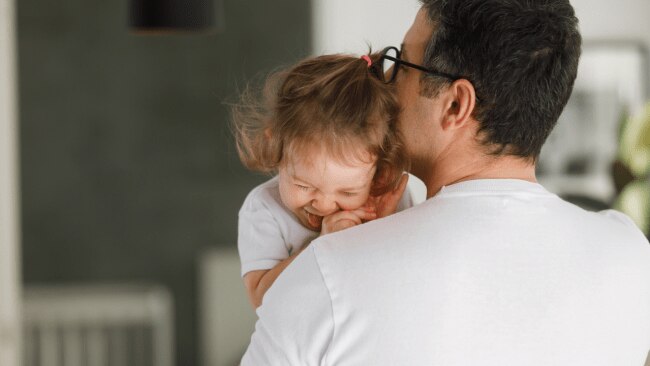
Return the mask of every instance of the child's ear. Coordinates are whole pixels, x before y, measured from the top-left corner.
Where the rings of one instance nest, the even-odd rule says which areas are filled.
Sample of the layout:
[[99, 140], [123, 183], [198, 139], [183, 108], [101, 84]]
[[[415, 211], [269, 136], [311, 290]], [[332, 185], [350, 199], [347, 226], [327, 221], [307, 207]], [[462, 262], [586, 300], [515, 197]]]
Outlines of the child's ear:
[[264, 135], [266, 138], [267, 139], [271, 139], [272, 135], [271, 133], [271, 129], [272, 128], [268, 127], [264, 130]]

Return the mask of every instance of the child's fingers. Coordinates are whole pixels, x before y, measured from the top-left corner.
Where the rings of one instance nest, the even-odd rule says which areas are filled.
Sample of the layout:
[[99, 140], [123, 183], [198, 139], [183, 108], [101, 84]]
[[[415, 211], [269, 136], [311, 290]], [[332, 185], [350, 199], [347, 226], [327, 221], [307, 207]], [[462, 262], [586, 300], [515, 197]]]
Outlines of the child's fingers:
[[373, 220], [377, 218], [377, 214], [375, 210], [370, 211], [363, 207], [349, 212], [351, 212], [358, 217], [363, 221], [368, 221]]
[[351, 220], [347, 219], [341, 219], [334, 224], [331, 232], [335, 232], [343, 230], [358, 225], [357, 223]]
[[339, 211], [329, 216], [333, 222], [344, 220], [349, 220], [357, 224], [361, 224], [362, 220], [361, 216], [366, 213], [364, 209], [358, 209], [353, 211]]
[[322, 225], [321, 234], [326, 234], [338, 231], [361, 224], [365, 220], [364, 217], [368, 217], [377, 216], [373, 213], [370, 213], [361, 208], [353, 211], [339, 211], [331, 215], [324, 217]]
[[369, 196], [366, 202], [363, 206], [360, 207], [360, 209], [364, 209], [367, 212], [376, 212], [377, 206], [376, 202], [376, 198], [372, 196]]

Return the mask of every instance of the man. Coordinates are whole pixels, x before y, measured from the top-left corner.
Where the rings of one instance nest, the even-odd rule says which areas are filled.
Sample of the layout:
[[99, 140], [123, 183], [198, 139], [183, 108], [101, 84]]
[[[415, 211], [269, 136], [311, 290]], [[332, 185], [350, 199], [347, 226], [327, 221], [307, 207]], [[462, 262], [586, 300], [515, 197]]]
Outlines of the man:
[[403, 212], [315, 240], [287, 269], [265, 296], [255, 333], [242, 363], [248, 365], [642, 365], [650, 348], [650, 245], [628, 217], [614, 211], [591, 213], [561, 200], [535, 182], [535, 160], [570, 95], [576, 73], [581, 41], [573, 9], [566, 0], [426, 0], [404, 39], [400, 54], [390, 49], [383, 61], [397, 64], [383, 78], [395, 82], [403, 112], [399, 122], [415, 175], [426, 182], [428, 201]]

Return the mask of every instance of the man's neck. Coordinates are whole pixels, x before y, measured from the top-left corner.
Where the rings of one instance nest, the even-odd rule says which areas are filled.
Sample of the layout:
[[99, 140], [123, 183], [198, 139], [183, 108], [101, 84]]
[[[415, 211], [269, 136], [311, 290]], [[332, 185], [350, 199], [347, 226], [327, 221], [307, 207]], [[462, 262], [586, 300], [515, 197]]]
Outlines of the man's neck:
[[428, 177], [424, 177], [424, 182], [427, 188], [427, 198], [434, 196], [442, 187], [461, 182], [470, 180], [485, 179], [518, 179], [532, 182], [536, 182], [535, 169], [535, 165], [530, 161], [518, 157], [510, 156], [503, 156], [495, 157], [482, 155], [474, 158], [458, 159], [443, 159], [431, 169]]

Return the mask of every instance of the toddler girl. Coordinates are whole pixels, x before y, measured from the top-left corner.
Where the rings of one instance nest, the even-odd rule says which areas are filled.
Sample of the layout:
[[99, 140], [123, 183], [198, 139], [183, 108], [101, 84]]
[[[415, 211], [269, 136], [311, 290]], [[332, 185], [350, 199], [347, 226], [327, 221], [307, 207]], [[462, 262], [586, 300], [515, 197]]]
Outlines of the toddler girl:
[[318, 236], [357, 225], [411, 206], [413, 201], [406, 187], [408, 162], [397, 134], [395, 123], [399, 108], [393, 93], [393, 86], [382, 82], [376, 76], [377, 71], [372, 65], [380, 55], [367, 55], [360, 58], [343, 55], [326, 55], [301, 61], [289, 70], [276, 74], [267, 80], [262, 98], [256, 98], [245, 92], [240, 104], [233, 107], [233, 118], [238, 150], [242, 163], [251, 170], [277, 174], [273, 178], [253, 189], [248, 195], [239, 213], [238, 247], [242, 266], [241, 271], [253, 307], [259, 307], [265, 292], [296, 255]]

